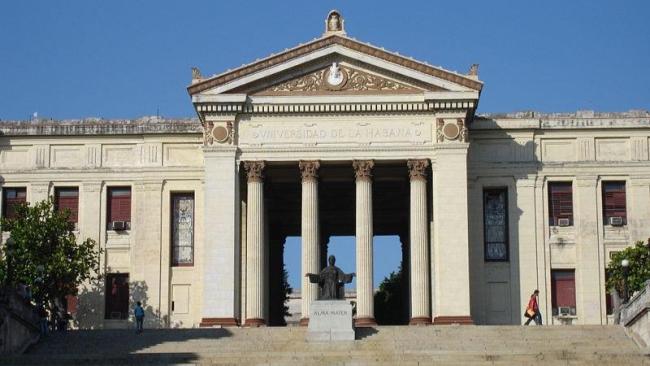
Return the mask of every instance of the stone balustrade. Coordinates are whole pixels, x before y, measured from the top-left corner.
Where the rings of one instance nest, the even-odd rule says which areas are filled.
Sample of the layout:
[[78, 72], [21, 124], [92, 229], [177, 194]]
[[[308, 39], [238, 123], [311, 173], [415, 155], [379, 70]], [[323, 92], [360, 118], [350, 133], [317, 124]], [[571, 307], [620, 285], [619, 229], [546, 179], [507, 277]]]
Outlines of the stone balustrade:
[[628, 302], [621, 307], [620, 312], [620, 322], [632, 336], [641, 347], [645, 348], [645, 352], [650, 354], [650, 280], [647, 280], [644, 288], [636, 293]]
[[21, 354], [30, 346], [36, 343], [40, 339], [39, 324], [39, 319], [37, 314], [34, 310], [33, 306], [26, 304], [23, 298], [18, 293], [4, 289], [0, 289], [0, 355], [10, 355]]

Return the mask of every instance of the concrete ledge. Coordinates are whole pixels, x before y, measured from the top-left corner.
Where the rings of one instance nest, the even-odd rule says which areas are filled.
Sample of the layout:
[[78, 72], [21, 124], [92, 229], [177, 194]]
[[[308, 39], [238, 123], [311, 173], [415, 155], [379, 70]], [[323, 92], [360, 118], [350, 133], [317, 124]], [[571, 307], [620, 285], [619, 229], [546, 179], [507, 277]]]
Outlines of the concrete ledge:
[[246, 319], [245, 323], [244, 324], [245, 327], [259, 327], [266, 326], [266, 323], [264, 319], [254, 318], [250, 318], [252, 319]]
[[439, 316], [434, 318], [433, 325], [450, 325], [454, 324], [465, 325], [472, 325], [474, 324], [471, 316]]
[[237, 326], [239, 325], [237, 319], [233, 318], [202, 318], [202, 319], [199, 325], [201, 327], [212, 327], [217, 326], [228, 327]]
[[354, 323], [355, 327], [372, 327], [377, 325], [376, 321], [374, 318], [370, 317], [364, 317], [360, 318], [356, 318], [354, 319]]

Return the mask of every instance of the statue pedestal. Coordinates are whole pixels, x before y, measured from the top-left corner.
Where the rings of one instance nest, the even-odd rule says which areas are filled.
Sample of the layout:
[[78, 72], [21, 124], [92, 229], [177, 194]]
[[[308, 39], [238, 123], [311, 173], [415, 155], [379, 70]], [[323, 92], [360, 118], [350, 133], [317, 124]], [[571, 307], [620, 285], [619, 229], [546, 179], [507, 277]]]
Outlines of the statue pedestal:
[[307, 336], [307, 341], [313, 342], [342, 341], [355, 341], [355, 333], [353, 328], [352, 315], [352, 305], [348, 302], [344, 300], [319, 300], [311, 302], [310, 309], [310, 315]]

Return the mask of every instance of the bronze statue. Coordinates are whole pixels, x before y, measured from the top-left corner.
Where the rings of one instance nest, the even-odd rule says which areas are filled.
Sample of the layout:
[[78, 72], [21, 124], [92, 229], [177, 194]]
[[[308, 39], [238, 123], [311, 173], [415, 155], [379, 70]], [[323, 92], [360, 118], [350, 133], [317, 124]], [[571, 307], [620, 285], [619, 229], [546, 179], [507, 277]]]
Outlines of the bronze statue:
[[307, 273], [305, 277], [309, 277], [310, 283], [318, 283], [320, 290], [318, 300], [327, 300], [344, 299], [344, 283], [350, 283], [355, 275], [355, 273], [346, 274], [339, 268], [335, 266], [335, 257], [331, 254], [328, 258], [329, 265], [318, 274]]

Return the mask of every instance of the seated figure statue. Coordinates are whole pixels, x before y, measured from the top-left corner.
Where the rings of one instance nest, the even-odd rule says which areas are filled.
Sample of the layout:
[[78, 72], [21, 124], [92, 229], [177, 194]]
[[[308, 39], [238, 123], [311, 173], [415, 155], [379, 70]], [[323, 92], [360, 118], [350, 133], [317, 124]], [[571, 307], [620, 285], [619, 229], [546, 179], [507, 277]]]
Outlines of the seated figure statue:
[[346, 274], [339, 268], [335, 266], [335, 257], [331, 254], [328, 258], [329, 265], [318, 274], [307, 273], [305, 277], [309, 277], [310, 283], [318, 283], [320, 290], [318, 300], [329, 300], [344, 299], [344, 283], [350, 283], [355, 275], [355, 273]]

